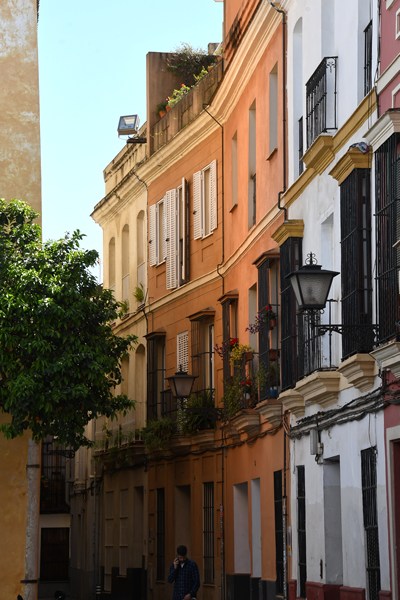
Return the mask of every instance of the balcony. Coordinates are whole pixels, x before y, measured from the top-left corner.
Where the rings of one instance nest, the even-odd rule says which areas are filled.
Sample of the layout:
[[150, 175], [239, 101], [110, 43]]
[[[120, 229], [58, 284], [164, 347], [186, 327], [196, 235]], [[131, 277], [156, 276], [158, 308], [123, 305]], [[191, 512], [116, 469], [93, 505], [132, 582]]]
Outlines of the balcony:
[[209, 72], [206, 76], [201, 79], [177, 104], [172, 107], [170, 111], [151, 127], [150, 136], [152, 143], [151, 153], [155, 152], [170, 142], [175, 135], [195, 119], [203, 110], [203, 106], [209, 104], [222, 78], [223, 72], [223, 63], [221, 59]]
[[325, 57], [321, 62], [311, 77], [306, 84], [306, 105], [307, 115], [306, 119], [307, 135], [307, 147], [310, 147], [316, 138], [322, 133], [326, 133], [337, 129], [337, 57]]

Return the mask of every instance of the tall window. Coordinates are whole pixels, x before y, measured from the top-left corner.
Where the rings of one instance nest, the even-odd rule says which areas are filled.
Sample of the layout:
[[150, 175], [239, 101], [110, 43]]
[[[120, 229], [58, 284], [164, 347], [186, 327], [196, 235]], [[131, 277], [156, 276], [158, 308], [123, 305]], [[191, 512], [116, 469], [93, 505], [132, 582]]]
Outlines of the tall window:
[[337, 128], [337, 100], [336, 96], [337, 88], [337, 78], [336, 73], [337, 57], [328, 57], [323, 59], [311, 77], [306, 84], [307, 125], [307, 146], [308, 148], [321, 133], [331, 131]]
[[276, 64], [269, 75], [269, 151], [270, 153], [278, 147], [278, 77], [278, 67]]
[[148, 338], [148, 343], [147, 348], [148, 352], [147, 375], [147, 419], [155, 419], [160, 417], [163, 411], [163, 392], [165, 388], [165, 334], [150, 334]]
[[187, 372], [188, 370], [188, 331], [177, 334], [177, 371], [181, 370]]
[[249, 178], [248, 185], [248, 228], [250, 229], [256, 222], [256, 101], [254, 101], [249, 110], [248, 137], [248, 174]]
[[[223, 334], [223, 343], [227, 344], [231, 338], [237, 337], [237, 323], [238, 301], [238, 297], [236, 293], [223, 298], [222, 302]], [[224, 353], [223, 358], [223, 379], [227, 382], [230, 377], [230, 362], [228, 353]]]
[[66, 454], [67, 456], [66, 448], [58, 446], [55, 440], [50, 436], [42, 442], [41, 492], [40, 493], [40, 513], [69, 513], [69, 507], [67, 503], [66, 476]]
[[144, 223], [145, 225], [144, 216], [144, 211], [140, 211], [137, 217], [136, 224], [136, 235], [137, 277], [137, 286], [145, 286], [145, 236]]
[[210, 584], [214, 583], [215, 576], [214, 561], [214, 491], [214, 482], [203, 483], [203, 552], [204, 574], [204, 583]]
[[192, 358], [192, 364], [193, 372], [198, 376], [196, 382], [196, 387], [198, 391], [207, 390], [213, 391], [215, 385], [214, 378], [214, 314], [210, 315], [206, 313], [195, 317], [191, 322]]
[[199, 239], [204, 238], [211, 234], [217, 227], [217, 164], [215, 159], [210, 164], [200, 171], [193, 174], [193, 217], [194, 239]]
[[237, 205], [238, 201], [238, 152], [237, 133], [236, 131], [232, 139], [231, 146], [231, 174], [232, 188], [231, 201], [232, 207]]
[[279, 595], [283, 594], [284, 578], [284, 573], [283, 538], [283, 509], [282, 486], [282, 471], [274, 471], [274, 501], [275, 523], [275, 538], [276, 560], [276, 594]]
[[129, 225], [124, 225], [122, 232], [122, 300], [129, 303], [129, 257], [130, 253], [129, 242]]
[[344, 329], [342, 337], [343, 351], [343, 357], [347, 357], [356, 352], [368, 352], [372, 350], [373, 343], [372, 316], [372, 285], [371, 262], [371, 219], [370, 196], [370, 169], [355, 169], [342, 183], [340, 188], [341, 214], [341, 242], [342, 320], [343, 324], [351, 327]]
[[368, 588], [368, 596], [369, 600], [378, 600], [381, 587], [380, 580], [379, 536], [378, 531], [377, 508], [376, 456], [376, 448], [369, 448], [361, 451], [362, 488], [363, 504], [363, 516], [366, 544], [366, 561]]
[[307, 576], [306, 553], [306, 508], [305, 485], [305, 470], [304, 466], [297, 466], [297, 530], [298, 552], [298, 578], [299, 576], [298, 593], [299, 597], [304, 598], [306, 597], [306, 584]]
[[400, 250], [400, 133], [395, 133], [375, 152], [376, 162], [376, 222], [377, 264], [379, 331], [379, 337], [381, 342], [398, 335], [398, 328], [396, 324], [400, 317], [399, 291]]
[[[273, 312], [278, 316], [278, 307], [276, 298], [278, 294], [277, 286], [278, 270], [277, 259], [268, 257], [257, 265], [258, 273], [258, 311], [264, 307], [271, 305]], [[261, 325], [258, 334], [258, 341], [259, 359], [260, 367], [267, 373], [276, 373], [277, 377], [275, 387], [279, 385], [280, 375], [280, 371], [278, 359], [278, 333], [275, 331], [270, 331], [270, 324], [266, 322]], [[271, 387], [272, 383], [269, 377], [264, 384], [260, 386], [260, 402], [271, 396]]]
[[280, 276], [281, 288], [281, 337], [282, 359], [281, 363], [282, 389], [286, 389], [295, 385], [298, 379], [297, 340], [296, 316], [297, 308], [295, 296], [291, 285], [286, 276], [301, 267], [302, 249], [302, 239], [297, 237], [292, 237], [282, 244], [280, 251], [281, 277]]
[[158, 488], [156, 491], [156, 560], [156, 576], [157, 580], [161, 581], [165, 579], [165, 492], [164, 488]]
[[368, 94], [372, 87], [372, 21], [370, 21], [364, 31], [364, 95]]
[[115, 274], [116, 264], [115, 241], [114, 237], [109, 241], [108, 256], [108, 284], [109, 288], [115, 292], [115, 285], [116, 279]]
[[155, 204], [149, 206], [149, 262], [150, 266], [158, 265], [164, 262], [166, 258], [166, 226], [164, 200], [164, 198]]
[[43, 581], [67, 581], [69, 578], [69, 528], [41, 528], [41, 546], [40, 569], [40, 579]]

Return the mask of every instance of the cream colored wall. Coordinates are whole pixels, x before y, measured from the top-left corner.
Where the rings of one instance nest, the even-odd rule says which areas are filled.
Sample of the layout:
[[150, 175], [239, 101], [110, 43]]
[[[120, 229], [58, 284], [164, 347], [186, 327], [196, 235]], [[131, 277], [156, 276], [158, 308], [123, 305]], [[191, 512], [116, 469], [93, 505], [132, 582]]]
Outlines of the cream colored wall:
[[[3, 598], [15, 598], [22, 589], [20, 582], [24, 577], [24, 566], [26, 523], [27, 481], [26, 475], [27, 449], [26, 437], [10, 440], [6, 440], [1, 434], [0, 439], [0, 502], [1, 510], [0, 517], [1, 545], [3, 550], [1, 554], [1, 566], [0, 570], [2, 594]], [[0, 422], [4, 422], [4, 418], [0, 418]]]
[[18, 198], [25, 200], [37, 211], [41, 212], [41, 186], [40, 151], [38, 73], [37, 30], [37, 0], [0, 0], [0, 20], [2, 32], [0, 50], [0, 70], [1, 74], [0, 103], [0, 196], [7, 199]]
[[[28, 202], [40, 213], [41, 208], [40, 136], [39, 129], [38, 55], [37, 50], [37, 0], [0, 0], [1, 41], [0, 48], [0, 69], [1, 75], [0, 98], [0, 196], [7, 199], [20, 198]], [[25, 555], [27, 508], [27, 478], [26, 474], [27, 454], [27, 436], [11, 441], [6, 439], [0, 433], [0, 492], [1, 569], [1, 596], [5, 598], [16, 598], [18, 593], [24, 593], [23, 585], [19, 582], [25, 577]], [[0, 422], [5, 418], [1, 415]]]

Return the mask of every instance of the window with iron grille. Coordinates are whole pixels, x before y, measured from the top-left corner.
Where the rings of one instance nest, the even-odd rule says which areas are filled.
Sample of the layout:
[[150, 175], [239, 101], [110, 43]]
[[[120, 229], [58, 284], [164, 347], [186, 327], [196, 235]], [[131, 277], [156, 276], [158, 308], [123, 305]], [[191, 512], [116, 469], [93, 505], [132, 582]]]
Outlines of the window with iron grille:
[[203, 553], [204, 575], [204, 583], [210, 584], [214, 583], [215, 576], [214, 563], [214, 482], [208, 482], [203, 484]]
[[66, 455], [68, 452], [66, 448], [56, 444], [52, 438], [46, 438], [42, 444], [41, 488], [40, 495], [40, 513], [69, 513], [69, 505], [67, 504], [66, 473], [66, 466], [67, 460]]
[[[260, 311], [263, 307], [270, 306], [275, 314], [278, 315], [278, 307], [275, 299], [272, 294], [277, 294], [277, 281], [273, 278], [278, 279], [277, 259], [268, 257], [257, 265], [258, 273], [258, 282], [257, 286], [258, 300], [258, 310]], [[258, 335], [259, 365], [267, 374], [272, 372], [274, 365], [271, 363], [277, 363], [277, 375], [276, 386], [279, 385], [279, 369], [277, 339], [273, 338], [270, 332], [270, 325], [268, 320], [259, 327]], [[273, 384], [270, 380], [266, 379], [264, 384], [260, 385], [259, 396], [259, 401], [262, 401], [270, 397], [270, 389]]]
[[362, 490], [363, 506], [363, 518], [365, 534], [366, 552], [366, 564], [368, 588], [368, 600], [378, 600], [381, 587], [380, 580], [379, 536], [378, 533], [377, 508], [376, 458], [376, 448], [369, 448], [361, 451]]
[[281, 289], [281, 383], [282, 389], [287, 389], [294, 386], [298, 380], [299, 374], [297, 356], [298, 352], [297, 347], [297, 333], [296, 320], [297, 306], [294, 292], [289, 280], [286, 276], [301, 267], [302, 247], [302, 238], [292, 237], [286, 240], [282, 245], [280, 249], [280, 271], [281, 275], [280, 279]]
[[165, 386], [165, 334], [151, 334], [148, 336], [147, 351], [147, 418], [150, 420], [159, 418], [163, 411], [163, 393]]
[[[230, 339], [237, 337], [237, 321], [238, 299], [237, 295], [233, 295], [223, 299], [222, 304], [222, 317], [223, 321], [222, 325], [223, 329], [223, 344], [228, 344]], [[230, 370], [229, 354], [226, 351], [223, 355], [223, 378], [224, 382], [228, 382], [231, 375]]]
[[342, 292], [342, 322], [344, 326], [342, 337], [342, 351], [343, 359], [356, 352], [366, 353], [372, 350], [374, 339], [372, 324], [372, 280], [371, 257], [371, 218], [370, 195], [370, 169], [355, 169], [342, 183], [340, 189], [341, 224], [341, 270]]
[[298, 176], [299, 174], [300, 176], [304, 169], [303, 156], [304, 152], [303, 139], [303, 117], [301, 117], [298, 121]]
[[400, 133], [395, 133], [385, 143], [380, 146], [375, 155], [376, 201], [376, 239], [378, 298], [379, 341], [383, 342], [395, 336], [398, 340], [399, 331], [397, 324], [400, 318], [399, 293], [400, 247]]
[[364, 95], [368, 94], [372, 87], [372, 19], [367, 26], [364, 31]]
[[307, 576], [306, 553], [306, 508], [305, 485], [305, 467], [301, 465], [297, 467], [297, 529], [298, 551], [298, 573], [299, 579], [298, 596], [302, 598], [306, 598], [306, 584]]
[[311, 77], [306, 84], [306, 104], [307, 116], [306, 120], [307, 128], [307, 147], [309, 147], [318, 136], [322, 133], [331, 131], [337, 128], [336, 104], [337, 86], [336, 65], [337, 67], [337, 57], [326, 57], [321, 62]]
[[157, 580], [165, 580], [165, 492], [164, 488], [158, 488], [156, 492], [156, 576]]
[[276, 559], [276, 595], [280, 595], [283, 594], [284, 588], [284, 567], [283, 544], [283, 508], [282, 485], [282, 471], [274, 471], [274, 501], [275, 523], [275, 537]]
[[196, 319], [191, 321], [192, 360], [192, 365], [193, 373], [197, 375], [195, 384], [197, 391], [207, 390], [212, 392], [215, 386], [214, 375], [214, 317], [206, 314]]

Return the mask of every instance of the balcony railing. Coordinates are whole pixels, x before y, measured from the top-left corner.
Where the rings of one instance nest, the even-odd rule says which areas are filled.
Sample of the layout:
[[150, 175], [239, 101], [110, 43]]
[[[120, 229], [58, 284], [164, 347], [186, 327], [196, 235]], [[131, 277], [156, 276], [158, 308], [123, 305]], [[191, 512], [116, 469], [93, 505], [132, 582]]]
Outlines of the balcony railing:
[[307, 134], [307, 147], [309, 147], [318, 136], [322, 133], [337, 129], [337, 57], [326, 57], [321, 62], [309, 80], [306, 85]]

